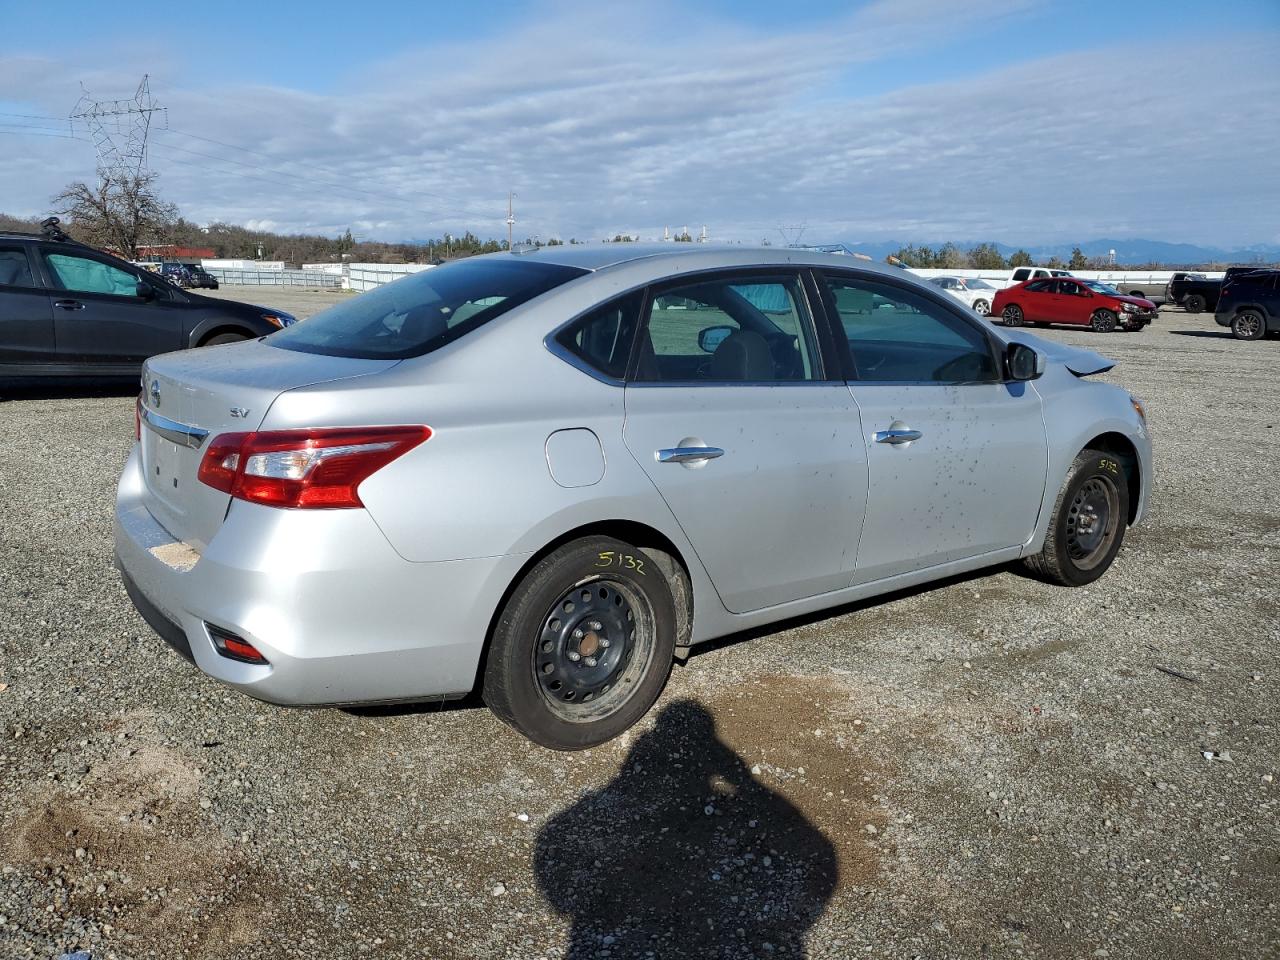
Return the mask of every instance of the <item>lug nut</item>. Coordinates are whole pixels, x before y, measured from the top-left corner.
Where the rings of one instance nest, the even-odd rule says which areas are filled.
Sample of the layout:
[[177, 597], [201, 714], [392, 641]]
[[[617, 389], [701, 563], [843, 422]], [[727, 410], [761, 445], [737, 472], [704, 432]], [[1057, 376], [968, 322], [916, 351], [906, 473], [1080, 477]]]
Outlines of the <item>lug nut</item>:
[[599, 644], [601, 648], [608, 648], [610, 645], [610, 641], [604, 637], [600, 637], [599, 640]]
[[579, 628], [575, 628], [572, 635], [576, 639], [581, 639], [584, 635], [583, 631]]
[[589, 628], [595, 631], [599, 631], [603, 629], [602, 623], [598, 621], [592, 621]]
[[581, 657], [579, 653], [575, 651], [569, 651], [567, 655], [570, 660], [574, 662], [580, 661]]
[[597, 664], [597, 659], [594, 657], [587, 657], [584, 661], [585, 665], [589, 667], [595, 667]]

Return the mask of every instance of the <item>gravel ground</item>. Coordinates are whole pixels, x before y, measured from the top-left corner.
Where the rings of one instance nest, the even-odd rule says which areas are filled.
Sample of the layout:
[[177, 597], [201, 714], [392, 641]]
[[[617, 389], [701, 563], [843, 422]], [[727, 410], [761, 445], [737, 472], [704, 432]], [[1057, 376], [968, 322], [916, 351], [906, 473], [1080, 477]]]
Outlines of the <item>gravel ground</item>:
[[[1055, 589], [1003, 568], [699, 648], [640, 727], [622, 739], [580, 755], [553, 754], [521, 740], [476, 704], [394, 711], [286, 710], [258, 703], [204, 678], [156, 639], [133, 611], [111, 566], [112, 487], [133, 438], [132, 387], [0, 388], [0, 481], [5, 503], [0, 570], [0, 956], [47, 958], [77, 948], [101, 958], [348, 957], [1273, 957], [1280, 956], [1280, 614], [1273, 588], [1280, 570], [1279, 342], [1235, 343], [1206, 318], [1166, 309], [1155, 326], [1138, 335], [1053, 330], [1047, 336], [1099, 349], [1121, 361], [1109, 376], [1147, 399], [1159, 472], [1149, 523], [1131, 532], [1113, 571], [1086, 590]], [[306, 314], [335, 299], [335, 293], [224, 291]]]

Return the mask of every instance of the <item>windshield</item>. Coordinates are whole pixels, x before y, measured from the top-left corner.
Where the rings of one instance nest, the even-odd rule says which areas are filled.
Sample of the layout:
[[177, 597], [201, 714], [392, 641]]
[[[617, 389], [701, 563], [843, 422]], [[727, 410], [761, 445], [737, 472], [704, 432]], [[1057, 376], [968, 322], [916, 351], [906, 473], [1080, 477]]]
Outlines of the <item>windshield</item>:
[[494, 257], [478, 257], [424, 270], [358, 296], [269, 336], [270, 345], [302, 352], [366, 359], [401, 359], [423, 355], [458, 338], [519, 305], [588, 272], [575, 267]]
[[1098, 281], [1085, 280], [1080, 282], [1094, 292], [1106, 295], [1115, 296], [1121, 296], [1120, 292], [1115, 288]]
[[974, 278], [976, 279], [967, 279], [966, 284], [969, 289], [987, 290], [994, 289], [992, 285], [983, 280]]

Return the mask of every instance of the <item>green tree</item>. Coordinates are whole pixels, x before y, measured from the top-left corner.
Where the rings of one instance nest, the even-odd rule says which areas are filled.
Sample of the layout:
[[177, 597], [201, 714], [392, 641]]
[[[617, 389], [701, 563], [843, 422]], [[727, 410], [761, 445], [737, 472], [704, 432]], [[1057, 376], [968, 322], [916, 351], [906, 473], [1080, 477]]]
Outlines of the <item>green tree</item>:
[[939, 250], [935, 258], [935, 265], [941, 267], [949, 269], [964, 269], [970, 267], [970, 261], [966, 254], [962, 251], [952, 242], [947, 242]]
[[1073, 270], [1081, 270], [1089, 267], [1089, 260], [1084, 254], [1080, 247], [1076, 246], [1072, 251], [1069, 263], [1069, 268]]
[[1020, 248], [1008, 257], [1008, 266], [1014, 268], [1034, 265], [1033, 259], [1028, 252]]
[[1046, 265], [1048, 268], [1055, 269], [1060, 269], [1066, 266], [1066, 265], [1058, 256], [1054, 255], [1049, 260]]
[[684, 231], [674, 236], [673, 239], [676, 242], [692, 242], [693, 238], [686, 229]]
[[1002, 269], [1006, 267], [1006, 261], [993, 243], [982, 243], [972, 248], [968, 253], [971, 266], [977, 269]]

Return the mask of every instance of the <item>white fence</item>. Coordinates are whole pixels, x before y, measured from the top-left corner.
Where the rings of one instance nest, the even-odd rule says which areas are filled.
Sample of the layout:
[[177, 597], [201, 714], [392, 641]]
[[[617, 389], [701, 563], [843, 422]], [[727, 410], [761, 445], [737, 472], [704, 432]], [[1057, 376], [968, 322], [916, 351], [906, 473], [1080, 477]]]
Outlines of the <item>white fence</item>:
[[354, 264], [348, 264], [348, 275], [343, 278], [343, 287], [355, 291], [365, 291], [421, 271], [432, 268], [431, 264]]
[[220, 284], [262, 286], [291, 286], [333, 288], [342, 288], [344, 278], [338, 275], [308, 271], [294, 270], [273, 270], [205, 268]]

